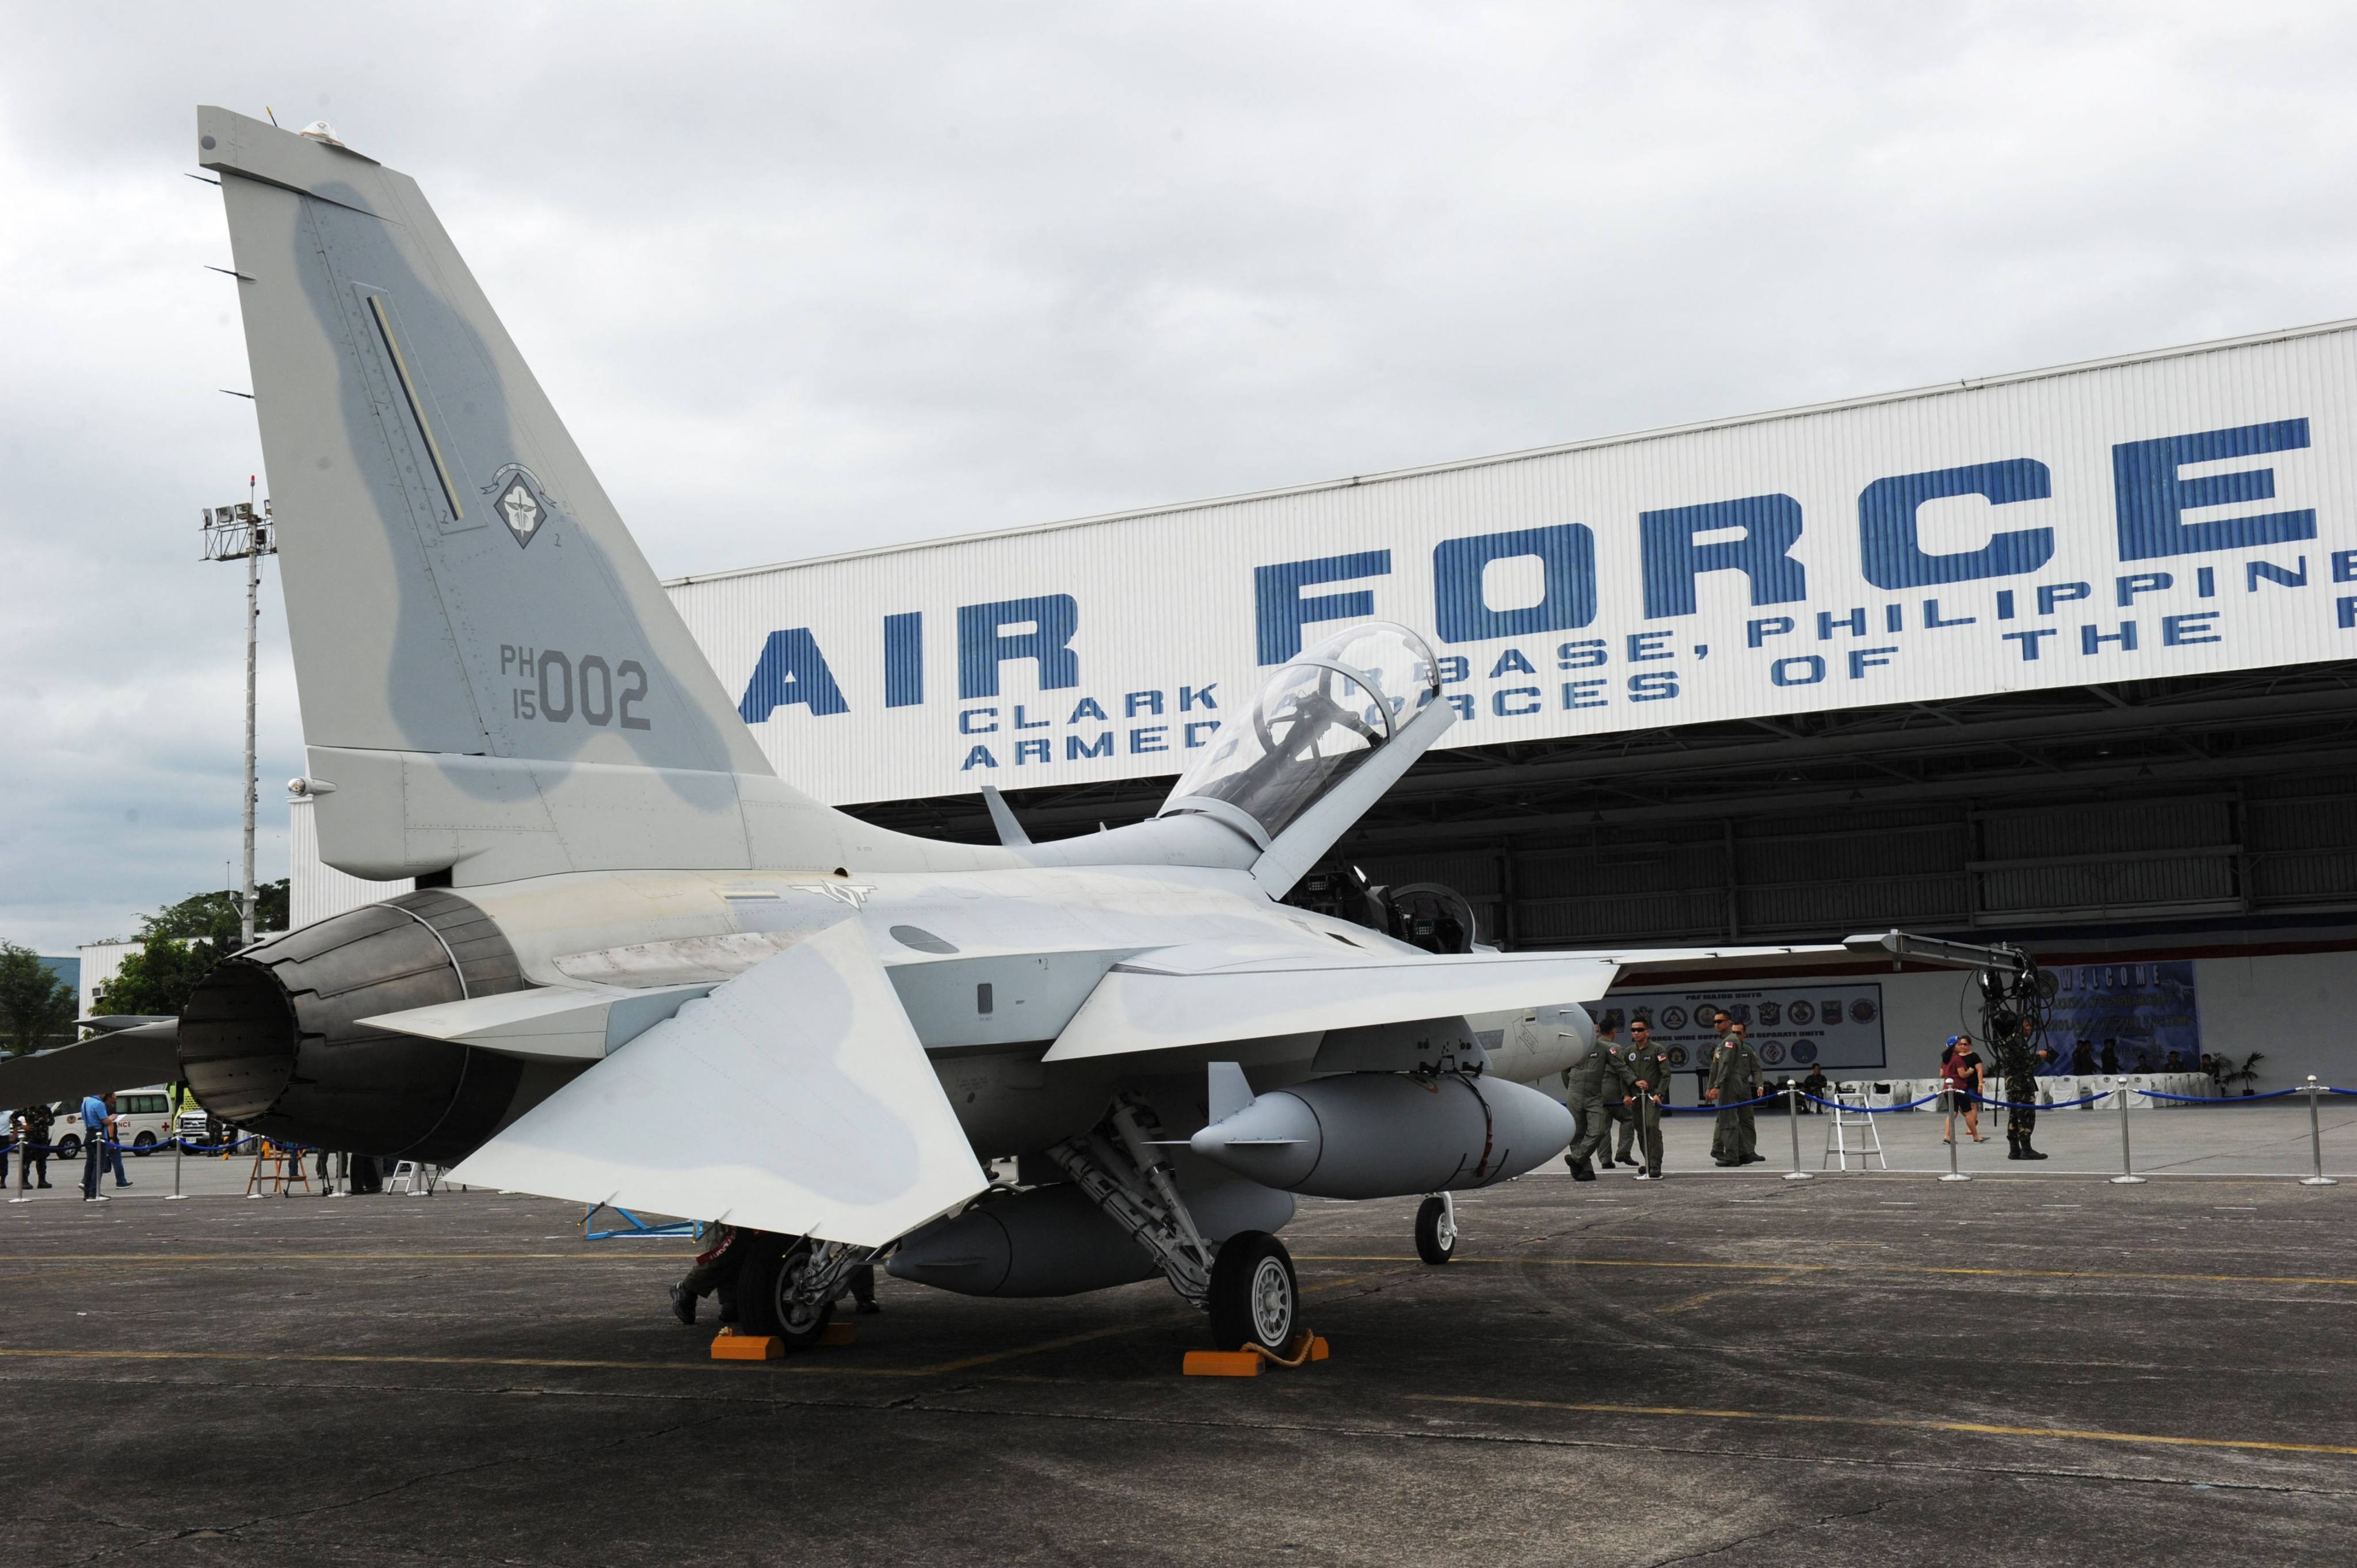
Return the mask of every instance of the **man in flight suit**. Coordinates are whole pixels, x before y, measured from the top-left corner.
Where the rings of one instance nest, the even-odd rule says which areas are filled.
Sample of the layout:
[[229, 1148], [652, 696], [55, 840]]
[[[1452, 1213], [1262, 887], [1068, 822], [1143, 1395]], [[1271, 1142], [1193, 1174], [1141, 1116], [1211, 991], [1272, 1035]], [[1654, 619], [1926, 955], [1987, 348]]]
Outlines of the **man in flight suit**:
[[1635, 1126], [1633, 1107], [1630, 1104], [1630, 1049], [1619, 1040], [1616, 1034], [1610, 1040], [1600, 1038], [1597, 1049], [1606, 1059], [1598, 1086], [1607, 1120], [1607, 1139], [1598, 1146], [1598, 1163], [1602, 1168], [1612, 1168], [1615, 1163], [1612, 1132], [1617, 1127], [1618, 1163], [1633, 1166], [1636, 1163], [1631, 1145]]
[[1738, 1166], [1765, 1159], [1757, 1153], [1753, 1107], [1738, 1103], [1755, 1098], [1759, 1092], [1760, 1062], [1744, 1036], [1744, 1026], [1730, 1021], [1712, 1055], [1706, 1098], [1718, 1105], [1714, 1143], [1714, 1162], [1723, 1166]]
[[1636, 1179], [1662, 1179], [1663, 1145], [1662, 1126], [1663, 1109], [1670, 1091], [1671, 1058], [1668, 1048], [1652, 1042], [1649, 1021], [1640, 1018], [1631, 1025], [1631, 1041], [1625, 1057], [1631, 1104], [1634, 1112], [1634, 1125], [1643, 1161]]
[[1564, 1155], [1575, 1180], [1592, 1181], [1597, 1176], [1591, 1156], [1605, 1144], [1611, 1124], [1603, 1102], [1603, 1087], [1608, 1066], [1608, 1051], [1618, 1050], [1618, 1026], [1609, 1022], [1598, 1026], [1594, 1047], [1563, 1074], [1566, 1107], [1571, 1114], [1575, 1136]]

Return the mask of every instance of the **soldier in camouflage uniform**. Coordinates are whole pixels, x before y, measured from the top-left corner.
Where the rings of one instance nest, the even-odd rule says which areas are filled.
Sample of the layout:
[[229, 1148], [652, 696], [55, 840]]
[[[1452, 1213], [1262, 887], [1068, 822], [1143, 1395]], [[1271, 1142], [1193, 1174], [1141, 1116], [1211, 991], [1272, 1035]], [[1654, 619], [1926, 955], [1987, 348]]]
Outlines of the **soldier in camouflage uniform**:
[[1671, 1058], [1668, 1048], [1652, 1042], [1649, 1022], [1640, 1018], [1631, 1026], [1632, 1038], [1626, 1056], [1630, 1099], [1635, 1113], [1635, 1128], [1643, 1162], [1636, 1178], [1658, 1180], [1662, 1177], [1663, 1145], [1662, 1128], [1663, 1107], [1670, 1093]]
[[2027, 1027], [2017, 1018], [2007, 1017], [1999, 1021], [1998, 1037], [1994, 1047], [2000, 1066], [2007, 1101], [2012, 1102], [2007, 1111], [2008, 1159], [2042, 1160], [2049, 1156], [2032, 1148], [2030, 1140], [2036, 1119], [2038, 1055], [2032, 1054]]
[[1608, 1023], [1598, 1026], [1594, 1047], [1563, 1074], [1566, 1107], [1572, 1115], [1574, 1137], [1564, 1155], [1575, 1180], [1592, 1181], [1597, 1176], [1591, 1156], [1605, 1144], [1611, 1124], [1604, 1104], [1604, 1087], [1607, 1071], [1617, 1073], [1607, 1054], [1619, 1050], [1617, 1026]]
[[1706, 1097], [1718, 1105], [1714, 1142], [1714, 1160], [1720, 1165], [1743, 1165], [1765, 1158], [1758, 1154], [1753, 1106], [1738, 1104], [1758, 1096], [1760, 1072], [1759, 1058], [1745, 1038], [1742, 1025], [1729, 1023], [1711, 1057]]
[[1607, 1059], [1599, 1088], [1608, 1122], [1608, 1138], [1598, 1147], [1598, 1165], [1609, 1169], [1615, 1165], [1612, 1131], [1617, 1128], [1618, 1162], [1631, 1166], [1636, 1164], [1631, 1145], [1635, 1131], [1634, 1112], [1631, 1101], [1631, 1049], [1616, 1037], [1609, 1042], [1600, 1039], [1598, 1047]]

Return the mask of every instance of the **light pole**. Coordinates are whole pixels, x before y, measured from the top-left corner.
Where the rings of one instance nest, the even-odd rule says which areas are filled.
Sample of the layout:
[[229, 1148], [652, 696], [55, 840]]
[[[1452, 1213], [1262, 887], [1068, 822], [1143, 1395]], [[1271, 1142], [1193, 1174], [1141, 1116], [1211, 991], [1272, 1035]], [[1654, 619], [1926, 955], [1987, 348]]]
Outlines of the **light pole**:
[[242, 808], [242, 884], [241, 895], [241, 946], [252, 946], [256, 933], [255, 838], [257, 800], [256, 692], [260, 560], [276, 550], [269, 501], [262, 500], [258, 509], [253, 496], [257, 478], [250, 476], [248, 501], [204, 510], [202, 526], [205, 561], [242, 560], [246, 564], [246, 608], [244, 768]]

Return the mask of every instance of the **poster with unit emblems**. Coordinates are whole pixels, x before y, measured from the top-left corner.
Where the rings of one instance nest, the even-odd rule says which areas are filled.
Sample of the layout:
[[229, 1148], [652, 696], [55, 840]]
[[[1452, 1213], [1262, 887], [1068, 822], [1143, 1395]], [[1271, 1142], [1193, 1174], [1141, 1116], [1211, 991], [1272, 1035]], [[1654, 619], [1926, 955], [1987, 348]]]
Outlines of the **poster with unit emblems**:
[[1744, 1027], [1766, 1073], [1772, 1079], [1805, 1075], [1811, 1067], [1821, 1065], [1830, 1072], [1886, 1066], [1882, 986], [1878, 983], [1769, 986], [1613, 991], [1594, 1011], [1599, 1026], [1609, 1023], [1625, 1030], [1638, 1017], [1649, 1022], [1654, 1040], [1670, 1047], [1674, 1070], [1701, 1068], [1716, 1038], [1711, 1019], [1722, 1008]]

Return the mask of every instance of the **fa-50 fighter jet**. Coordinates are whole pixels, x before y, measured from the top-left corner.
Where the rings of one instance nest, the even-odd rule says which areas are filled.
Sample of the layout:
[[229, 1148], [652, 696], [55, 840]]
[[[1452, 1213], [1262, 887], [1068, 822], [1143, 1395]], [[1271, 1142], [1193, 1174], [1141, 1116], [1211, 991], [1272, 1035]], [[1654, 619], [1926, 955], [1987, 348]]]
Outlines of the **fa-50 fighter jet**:
[[[414, 889], [246, 949], [204, 979], [182, 1015], [0, 1068], [0, 1101], [177, 1078], [226, 1122], [290, 1142], [446, 1164], [460, 1182], [724, 1222], [757, 1233], [736, 1294], [746, 1330], [814, 1341], [854, 1267], [881, 1259], [897, 1276], [971, 1294], [1064, 1294], [1163, 1275], [1228, 1348], [1285, 1348], [1297, 1332], [1297, 1290], [1280, 1231], [1301, 1193], [1354, 1199], [1426, 1194], [1426, 1252], [1447, 1257], [1449, 1193], [1513, 1178], [1564, 1151], [1572, 1128], [1563, 1105], [1536, 1088], [1591, 1047], [1587, 1003], [1632, 966], [1695, 967], [1705, 954], [1440, 953], [1279, 901], [1452, 721], [1428, 647], [1402, 626], [1356, 626], [1280, 668], [1144, 823], [1055, 843], [957, 845], [885, 832], [818, 802], [777, 777], [414, 182], [334, 139], [202, 108], [199, 161], [222, 186], [281, 551], [313, 806], [323, 859], [357, 877], [414, 880]], [[1013, 1156], [1020, 1179], [994, 1187], [981, 1162]]]

